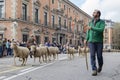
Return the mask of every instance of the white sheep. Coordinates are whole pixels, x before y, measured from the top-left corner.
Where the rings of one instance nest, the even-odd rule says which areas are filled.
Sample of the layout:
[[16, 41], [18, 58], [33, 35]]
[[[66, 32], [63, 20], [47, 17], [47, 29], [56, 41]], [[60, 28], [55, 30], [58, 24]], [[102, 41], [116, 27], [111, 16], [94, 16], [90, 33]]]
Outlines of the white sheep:
[[[89, 48], [87, 47], [83, 47], [81, 48], [80, 48], [82, 56], [84, 56], [86, 55], [84, 54], [89, 52]], [[80, 55], [80, 54], [79, 53], [79, 55]]]
[[26, 47], [21, 47], [19, 46], [15, 43], [11, 43], [11, 48], [13, 49], [14, 59], [14, 65], [16, 65], [16, 63], [15, 58], [18, 57], [19, 57], [19, 60], [21, 57], [22, 61], [22, 64], [20, 65], [24, 65], [22, 66], [26, 65], [27, 59], [30, 52], [28, 48]]
[[68, 56], [70, 59], [74, 58], [74, 53], [75, 55], [76, 49], [73, 47], [67, 46], [66, 48]]
[[52, 55], [54, 60], [57, 59], [58, 59], [59, 48], [58, 47], [54, 47], [50, 46], [52, 47], [48, 47], [49, 53], [49, 60], [51, 60]]
[[37, 56], [38, 58], [39, 56], [39, 60], [40, 64], [42, 61], [40, 60], [41, 58], [41, 56], [44, 63], [44, 61], [47, 62], [47, 58], [48, 52], [47, 47], [43, 46], [39, 47], [37, 47], [33, 45], [31, 47], [31, 52], [34, 57], [34, 63]]
[[82, 51], [80, 46], [78, 46], [78, 53], [80, 57], [80, 54], [82, 54]]

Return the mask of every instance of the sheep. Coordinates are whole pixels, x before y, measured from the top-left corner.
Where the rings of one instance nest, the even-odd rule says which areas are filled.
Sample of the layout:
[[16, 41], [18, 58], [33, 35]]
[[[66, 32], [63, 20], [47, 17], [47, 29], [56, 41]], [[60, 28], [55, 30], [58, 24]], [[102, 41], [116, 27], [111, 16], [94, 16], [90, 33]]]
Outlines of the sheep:
[[76, 51], [76, 49], [72, 47], [67, 46], [66, 48], [68, 56], [70, 59], [70, 61], [73, 57], [74, 59], [74, 54]]
[[16, 63], [15, 58], [18, 57], [19, 57], [19, 60], [21, 57], [22, 61], [22, 64], [20, 65], [25, 66], [26, 65], [27, 59], [30, 52], [28, 48], [26, 47], [21, 47], [19, 46], [15, 43], [11, 43], [11, 48], [13, 49], [14, 59], [14, 65], [16, 65]]
[[85, 56], [86, 55], [84, 54], [89, 52], [89, 48], [87, 47], [80, 47], [78, 48], [79, 52], [79, 57], [81, 53], [83, 55], [81, 56]]
[[44, 44], [40, 44], [39, 47], [46, 46]]
[[82, 52], [81, 48], [82, 47], [78, 46], [78, 51], [79, 57]]
[[[44, 61], [47, 62], [47, 54], [48, 52], [47, 47], [43, 46], [39, 47], [37, 47], [34, 45], [32, 45], [31, 48], [31, 52], [34, 57], [34, 61], [35, 63], [35, 58], [38, 57], [39, 57], [39, 62], [42, 63], [40, 60], [42, 56], [43, 63]], [[45, 57], [45, 61], [44, 59]]]
[[59, 48], [58, 47], [54, 47], [50, 46], [52, 47], [48, 47], [49, 53], [49, 61], [52, 55], [54, 60], [57, 59], [58, 59]]

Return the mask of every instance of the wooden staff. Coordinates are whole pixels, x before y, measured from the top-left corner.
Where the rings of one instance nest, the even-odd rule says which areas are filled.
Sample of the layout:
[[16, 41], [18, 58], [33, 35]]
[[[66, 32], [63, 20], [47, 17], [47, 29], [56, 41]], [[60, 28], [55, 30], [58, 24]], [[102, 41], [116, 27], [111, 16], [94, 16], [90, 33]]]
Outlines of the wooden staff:
[[85, 55], [86, 65], [87, 71], [88, 69], [88, 63], [87, 54], [86, 47], [87, 47], [85, 43], [85, 47], [84, 51]]

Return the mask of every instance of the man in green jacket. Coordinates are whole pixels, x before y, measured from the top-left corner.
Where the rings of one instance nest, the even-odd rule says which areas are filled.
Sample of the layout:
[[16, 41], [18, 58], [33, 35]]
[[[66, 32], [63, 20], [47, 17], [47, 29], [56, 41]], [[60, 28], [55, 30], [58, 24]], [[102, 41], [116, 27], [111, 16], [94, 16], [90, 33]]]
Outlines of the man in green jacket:
[[[99, 73], [100, 73], [102, 69], [103, 63], [103, 58], [102, 54], [103, 48], [103, 34], [105, 26], [105, 22], [104, 21], [100, 19], [101, 13], [99, 10], [95, 10], [93, 13], [93, 20], [88, 24], [90, 25], [86, 27], [87, 33], [85, 43], [85, 45], [88, 41], [88, 45], [90, 49], [90, 54], [92, 69], [93, 71], [92, 76], [96, 76], [98, 72]], [[98, 67], [97, 69], [96, 62], [96, 56], [95, 58], [96, 55], [97, 54], [98, 63]]]

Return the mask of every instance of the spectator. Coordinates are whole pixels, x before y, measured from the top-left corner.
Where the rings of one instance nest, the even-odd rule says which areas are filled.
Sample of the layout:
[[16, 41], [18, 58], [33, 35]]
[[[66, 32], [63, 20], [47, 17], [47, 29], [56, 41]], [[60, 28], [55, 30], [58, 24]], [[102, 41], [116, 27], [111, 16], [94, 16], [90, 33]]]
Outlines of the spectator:
[[2, 56], [6, 56], [7, 55], [6, 52], [7, 54], [6, 45], [7, 39], [5, 37], [3, 40], [2, 50], [3, 48]]
[[6, 43], [7, 53], [7, 55], [11, 55], [11, 47], [10, 49], [11, 43], [9, 39]]
[[0, 57], [2, 57], [2, 52], [3, 52], [2, 48], [3, 42], [2, 41], [2, 37], [0, 35]]
[[45, 43], [45, 46], [50, 47], [51, 45], [50, 46], [50, 41], [49, 41]]

